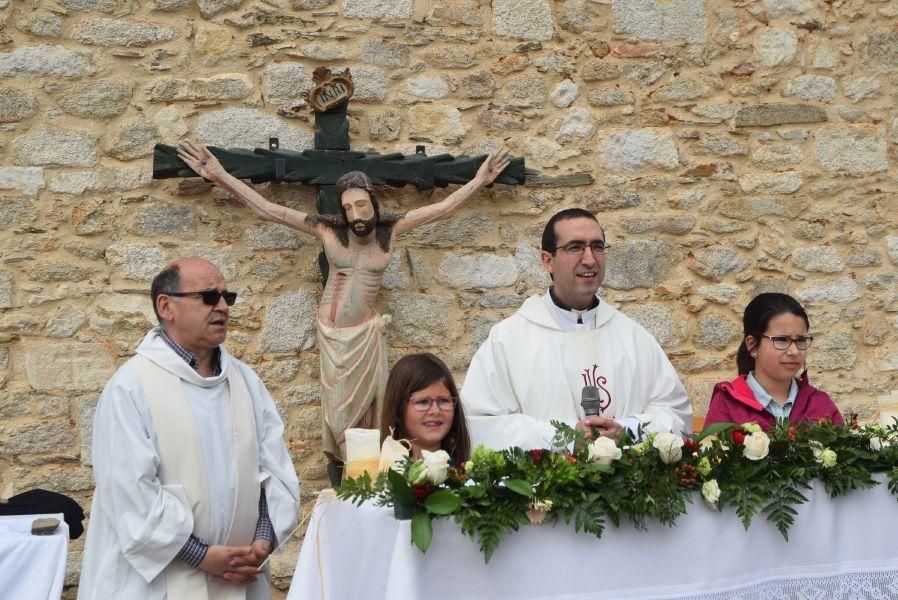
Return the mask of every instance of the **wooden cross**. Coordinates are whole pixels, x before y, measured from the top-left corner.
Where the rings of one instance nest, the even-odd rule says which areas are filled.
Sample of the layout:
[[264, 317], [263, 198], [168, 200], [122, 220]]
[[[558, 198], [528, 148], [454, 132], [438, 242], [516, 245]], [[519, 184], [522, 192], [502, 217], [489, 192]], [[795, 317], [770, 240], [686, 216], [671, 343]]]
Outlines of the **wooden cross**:
[[[411, 184], [422, 190], [466, 183], [471, 180], [487, 156], [457, 157], [450, 154], [427, 156], [423, 146], [418, 146], [415, 155], [404, 155], [400, 153], [384, 154], [350, 151], [349, 130], [346, 113], [352, 88], [348, 69], [341, 75], [332, 78], [328, 69], [320, 68], [314, 72], [318, 86], [311, 94], [310, 102], [316, 110], [315, 121], [314, 149], [299, 152], [281, 149], [276, 138], [271, 138], [268, 149], [235, 149], [209, 148], [229, 173], [240, 179], [248, 179], [254, 183], [274, 181], [318, 186], [317, 211], [322, 214], [340, 214], [340, 201], [336, 193], [335, 183], [344, 173], [362, 170], [374, 184], [401, 187]], [[154, 150], [153, 179], [197, 177], [195, 173], [177, 156], [175, 147], [157, 143]], [[495, 181], [512, 185], [525, 183], [526, 173], [523, 157], [512, 158], [509, 165]], [[319, 255], [319, 265], [326, 281], [328, 271], [326, 257]], [[342, 93], [346, 98], [334, 96]]]

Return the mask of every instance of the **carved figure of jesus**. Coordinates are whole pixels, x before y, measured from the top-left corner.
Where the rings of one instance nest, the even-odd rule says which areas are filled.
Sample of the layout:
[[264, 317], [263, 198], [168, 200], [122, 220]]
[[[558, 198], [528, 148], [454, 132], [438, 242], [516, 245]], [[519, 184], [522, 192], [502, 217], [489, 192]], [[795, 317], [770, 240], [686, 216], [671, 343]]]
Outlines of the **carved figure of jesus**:
[[390, 317], [375, 315], [374, 304], [391, 257], [396, 237], [419, 226], [448, 218], [473, 194], [496, 179], [509, 164], [508, 151], [488, 156], [473, 179], [439, 202], [412, 210], [398, 217], [381, 215], [372, 184], [364, 173], [356, 171], [345, 174], [336, 183], [342, 216], [312, 215], [267, 201], [251, 187], [228, 173], [206, 147], [186, 141], [178, 145], [178, 156], [197, 174], [221, 187], [263, 220], [285, 225], [321, 240], [331, 270], [317, 312], [319, 349], [321, 356], [321, 393], [324, 451], [333, 459], [344, 459], [344, 430], [350, 427], [376, 428], [379, 424], [380, 406], [388, 372], [385, 341], [381, 332]]

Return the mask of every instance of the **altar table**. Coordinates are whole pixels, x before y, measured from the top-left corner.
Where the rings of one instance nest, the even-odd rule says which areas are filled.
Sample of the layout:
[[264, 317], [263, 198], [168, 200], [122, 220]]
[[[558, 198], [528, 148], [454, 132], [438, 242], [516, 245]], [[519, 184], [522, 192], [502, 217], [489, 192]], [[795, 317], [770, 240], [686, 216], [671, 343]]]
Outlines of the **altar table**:
[[[38, 515], [0, 516], [0, 597], [4, 600], [58, 600], [61, 596], [65, 575], [68, 544], [68, 527], [61, 514], [42, 514]], [[52, 516], [60, 521], [59, 527], [52, 535], [36, 536], [31, 534], [31, 526], [34, 519]]]
[[601, 539], [579, 532], [561, 521], [523, 528], [505, 537], [487, 565], [476, 543], [462, 533], [450, 519], [435, 519], [432, 545], [425, 555], [411, 544], [410, 521], [396, 521], [390, 509], [341, 502], [327, 489], [319, 497], [301, 549], [288, 600], [390, 599], [395, 600], [485, 599], [538, 600], [658, 599], [663, 598], [714, 600], [898, 599], [898, 503], [882, 483], [873, 490], [858, 490], [831, 500], [817, 480], [806, 504], [801, 505], [787, 540], [760, 514], [746, 532], [734, 511], [714, 512], [697, 498], [673, 528], [649, 521], [647, 531], [637, 531], [627, 523], [618, 528], [609, 523]]

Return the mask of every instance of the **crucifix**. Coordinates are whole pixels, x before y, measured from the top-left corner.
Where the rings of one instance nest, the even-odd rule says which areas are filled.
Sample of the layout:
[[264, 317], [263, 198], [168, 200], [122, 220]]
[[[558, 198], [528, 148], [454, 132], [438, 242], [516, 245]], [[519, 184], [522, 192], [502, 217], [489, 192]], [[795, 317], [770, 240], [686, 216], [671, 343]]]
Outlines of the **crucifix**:
[[[317, 85], [308, 99], [316, 114], [315, 149], [296, 152], [279, 149], [225, 150], [183, 142], [176, 147], [157, 145], [154, 156], [154, 179], [200, 175], [225, 190], [261, 218], [317, 237], [324, 248], [319, 260], [326, 281], [317, 316], [318, 347], [321, 359], [321, 393], [324, 451], [331, 459], [331, 480], [339, 480], [338, 462], [344, 458], [345, 430], [350, 427], [379, 428], [380, 410], [388, 371], [386, 345], [382, 332], [390, 315], [376, 315], [374, 306], [397, 236], [416, 227], [450, 217], [474, 192], [496, 181], [511, 184], [524, 183], [525, 169], [523, 158], [510, 158], [505, 151], [488, 157], [454, 157], [448, 154], [428, 157], [421, 148], [413, 155], [351, 152], [345, 111], [354, 86], [348, 69], [334, 77], [327, 68], [317, 68], [313, 76]], [[442, 201], [398, 215], [381, 215], [373, 185], [380, 184], [402, 187], [410, 183], [421, 189], [464, 184]], [[270, 202], [240, 179], [256, 182], [277, 181], [318, 185], [317, 216]]]
[[[272, 181], [313, 185], [318, 187], [317, 212], [324, 215], [340, 215], [341, 205], [336, 189], [337, 179], [348, 172], [359, 171], [365, 173], [373, 185], [405, 186], [410, 183], [422, 191], [454, 184], [465, 184], [473, 179], [486, 156], [470, 157], [445, 154], [427, 156], [423, 145], [417, 146], [415, 155], [397, 153], [383, 154], [351, 151], [346, 113], [353, 86], [349, 69], [334, 77], [327, 68], [319, 67], [312, 75], [317, 86], [310, 95], [309, 102], [315, 114], [314, 149], [297, 152], [279, 148], [278, 138], [270, 138], [268, 149], [256, 148], [252, 150], [209, 148], [225, 170], [236, 178], [257, 183]], [[178, 156], [176, 147], [157, 143], [154, 150], [153, 179], [195, 177], [196, 173]], [[524, 158], [510, 158], [507, 168], [496, 178], [495, 182], [513, 185], [525, 183], [526, 171]], [[330, 267], [323, 251], [319, 256], [319, 265], [326, 283]]]

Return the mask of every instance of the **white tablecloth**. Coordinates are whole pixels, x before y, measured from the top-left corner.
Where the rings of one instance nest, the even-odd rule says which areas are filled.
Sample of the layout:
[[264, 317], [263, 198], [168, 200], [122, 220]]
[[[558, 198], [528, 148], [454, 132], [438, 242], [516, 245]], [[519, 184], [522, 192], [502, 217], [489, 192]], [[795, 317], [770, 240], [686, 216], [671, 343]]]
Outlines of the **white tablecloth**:
[[747, 533], [732, 510], [717, 514], [697, 500], [672, 529], [653, 522], [645, 533], [609, 524], [601, 539], [577, 532], [564, 523], [527, 526], [505, 538], [487, 565], [474, 541], [462, 535], [453, 521], [435, 520], [433, 543], [425, 555], [411, 544], [409, 521], [396, 522], [390, 510], [367, 505], [359, 507], [337, 500], [329, 489], [321, 494], [306, 534], [287, 600], [384, 598], [392, 600], [487, 599], [550, 599], [580, 600], [632, 598], [748, 599], [898, 599], [898, 503], [883, 485], [831, 500], [817, 481], [790, 531], [789, 542], [762, 516], [756, 518]]
[[[61, 514], [49, 514], [47, 515], [28, 515], [0, 517], [0, 597], [4, 600], [58, 600], [61, 595], [65, 576], [68, 542], [68, 527]], [[34, 520], [43, 517], [57, 518], [60, 522], [60, 526], [52, 535], [44, 536], [31, 535], [31, 525]]]

